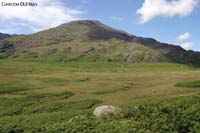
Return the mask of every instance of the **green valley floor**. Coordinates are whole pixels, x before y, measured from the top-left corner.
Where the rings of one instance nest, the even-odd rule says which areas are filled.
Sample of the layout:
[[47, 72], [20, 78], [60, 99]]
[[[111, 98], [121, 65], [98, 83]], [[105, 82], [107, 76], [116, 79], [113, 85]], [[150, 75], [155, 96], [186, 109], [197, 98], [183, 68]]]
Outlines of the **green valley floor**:
[[[92, 132], [117, 132], [121, 133], [128, 132], [144, 132], [148, 133], [163, 132], [178, 132], [182, 133], [191, 132], [200, 132], [200, 68], [180, 64], [166, 63], [139, 63], [135, 64], [95, 62], [70, 62], [66, 63], [52, 62], [41, 62], [26, 60], [11, 60], [0, 60], [0, 132], [4, 133], [26, 132], [68, 132], [70, 133], [83, 132], [87, 133]], [[101, 105], [110, 105], [119, 106], [122, 110], [121, 114], [101, 118], [97, 118], [91, 114], [94, 108]]]

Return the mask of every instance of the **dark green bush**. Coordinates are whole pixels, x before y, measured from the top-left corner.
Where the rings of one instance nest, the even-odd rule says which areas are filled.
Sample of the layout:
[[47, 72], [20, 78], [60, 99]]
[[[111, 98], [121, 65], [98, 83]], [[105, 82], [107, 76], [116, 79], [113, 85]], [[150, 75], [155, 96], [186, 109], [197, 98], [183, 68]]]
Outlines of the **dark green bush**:
[[179, 87], [185, 87], [196, 88], [200, 88], [200, 80], [196, 81], [186, 82], [182, 82], [176, 83], [176, 85], [174, 86]]
[[[91, 108], [95, 105], [101, 102], [97, 100], [88, 100], [72, 102], [64, 102], [49, 104], [38, 103], [38, 105], [31, 105], [31, 102], [26, 102], [24, 103], [21, 101], [16, 102], [3, 99], [11, 107], [12, 103], [22, 103], [16, 105], [21, 106], [25, 106], [20, 113], [17, 113], [11, 117], [4, 114], [0, 119], [0, 132], [39, 132], [54, 133], [58, 132], [75, 133], [79, 132], [84, 133], [105, 133], [145, 133], [172, 133], [170, 132], [179, 133], [185, 133], [192, 132], [196, 133], [200, 132], [200, 95], [193, 96], [174, 98], [162, 100], [150, 100], [142, 101], [137, 103], [131, 104], [121, 107], [123, 109], [121, 113], [117, 115], [110, 116], [99, 118], [93, 117]], [[1, 104], [0, 104], [2, 108], [6, 104]], [[13, 110], [14, 108], [10, 109]]]

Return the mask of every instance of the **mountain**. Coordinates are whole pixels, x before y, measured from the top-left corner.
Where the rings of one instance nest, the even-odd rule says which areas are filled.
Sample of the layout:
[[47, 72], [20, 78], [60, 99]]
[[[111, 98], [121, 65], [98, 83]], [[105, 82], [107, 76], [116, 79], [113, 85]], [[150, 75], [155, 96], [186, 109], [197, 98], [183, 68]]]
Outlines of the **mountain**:
[[81, 20], [79, 21], [73, 21], [69, 23], [61, 25], [57, 27], [30, 35], [23, 35], [11, 37], [0, 41], [0, 58], [25, 58], [39, 60], [69, 61], [116, 61], [132, 63], [139, 62], [160, 62], [164, 61], [171, 62], [188, 64], [193, 65], [200, 65], [200, 52], [189, 51], [185, 50], [179, 46], [163, 43], [156, 41], [155, 39], [149, 38], [138, 37], [134, 35], [129, 34], [123, 31], [115, 29], [105, 25], [98, 21]]
[[5, 39], [11, 37], [11, 35], [7, 34], [0, 33], [0, 40]]

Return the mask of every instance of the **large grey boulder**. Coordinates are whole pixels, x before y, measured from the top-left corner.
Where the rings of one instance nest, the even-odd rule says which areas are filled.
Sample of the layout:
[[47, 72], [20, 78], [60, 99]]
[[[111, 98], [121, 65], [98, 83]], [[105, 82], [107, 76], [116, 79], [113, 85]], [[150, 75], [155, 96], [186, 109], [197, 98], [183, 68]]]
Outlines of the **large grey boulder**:
[[96, 108], [95, 109], [93, 113], [95, 116], [99, 117], [112, 114], [119, 113], [120, 111], [120, 109], [121, 108], [112, 106], [108, 106], [104, 105], [106, 106], [100, 106]]

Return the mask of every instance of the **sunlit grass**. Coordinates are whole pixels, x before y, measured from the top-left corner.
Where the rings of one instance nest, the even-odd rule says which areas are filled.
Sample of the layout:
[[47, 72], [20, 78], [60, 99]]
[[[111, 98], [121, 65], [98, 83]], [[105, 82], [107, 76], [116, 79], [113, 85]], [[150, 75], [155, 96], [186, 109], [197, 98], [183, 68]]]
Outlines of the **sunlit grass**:
[[[76, 118], [80, 122], [88, 122], [88, 119], [95, 119], [90, 121], [96, 123], [96, 117], [90, 117], [95, 106], [102, 105], [116, 105], [125, 108], [130, 104], [137, 102], [152, 99], [164, 99], [172, 97], [186, 96], [200, 93], [200, 90], [186, 85], [185, 88], [173, 86], [177, 83], [184, 83], [188, 81], [189, 76], [190, 80], [197, 81], [200, 77], [200, 69], [190, 66], [180, 64], [166, 63], [137, 63], [133, 64], [119, 63], [114, 62], [110, 63], [102, 62], [64, 62], [60, 63], [52, 62], [45, 62], [25, 60], [6, 60], [0, 60], [0, 132], [11, 131], [17, 132], [26, 131], [40, 132], [44, 130], [53, 132], [58, 131], [60, 132], [61, 127], [56, 124], [64, 125], [62, 132], [68, 127], [63, 123], [73, 122], [69, 124], [77, 124]], [[151, 112], [155, 111], [154, 108], [157, 108], [156, 104], [147, 105], [146, 103], [141, 103], [141, 107]], [[170, 105], [170, 108], [160, 106], [157, 113], [164, 110], [164, 112], [171, 110], [171, 103], [167, 101], [161, 104]], [[130, 113], [135, 113], [133, 109], [124, 113], [126, 116]], [[109, 118], [109, 122], [114, 122], [121, 121], [121, 119], [114, 120]], [[198, 85], [198, 82], [192, 82], [192, 84]], [[140, 111], [137, 116], [142, 116]], [[54, 125], [55, 129], [49, 127]], [[130, 118], [136, 118], [131, 115]], [[79, 125], [75, 125], [74, 129]], [[123, 117], [122, 120], [127, 118]], [[187, 84], [191, 84], [189, 81]]]

